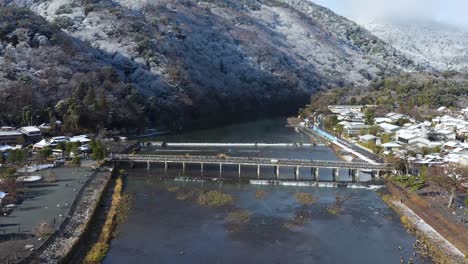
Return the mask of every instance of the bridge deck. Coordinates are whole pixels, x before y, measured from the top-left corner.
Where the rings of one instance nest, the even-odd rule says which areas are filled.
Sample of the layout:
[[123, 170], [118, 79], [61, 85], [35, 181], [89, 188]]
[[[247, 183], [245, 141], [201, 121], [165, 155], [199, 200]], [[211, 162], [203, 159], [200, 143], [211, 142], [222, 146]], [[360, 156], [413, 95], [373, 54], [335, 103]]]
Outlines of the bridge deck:
[[109, 160], [118, 161], [149, 162], [159, 162], [178, 163], [182, 162], [189, 163], [220, 164], [245, 165], [275, 166], [288, 167], [305, 167], [322, 168], [347, 169], [370, 170], [376, 170], [387, 171], [393, 168], [387, 164], [378, 164], [376, 165], [367, 163], [359, 162], [329, 161], [296, 159], [276, 159], [268, 158], [246, 157], [231, 157], [225, 158], [214, 156], [192, 156], [170, 155], [150, 155], [128, 154], [118, 154], [112, 156]]

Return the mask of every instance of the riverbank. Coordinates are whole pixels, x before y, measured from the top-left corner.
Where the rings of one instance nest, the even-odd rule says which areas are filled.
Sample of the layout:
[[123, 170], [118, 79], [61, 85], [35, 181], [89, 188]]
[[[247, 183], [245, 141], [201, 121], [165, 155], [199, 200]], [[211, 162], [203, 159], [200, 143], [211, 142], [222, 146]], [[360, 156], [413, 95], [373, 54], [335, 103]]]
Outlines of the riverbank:
[[438, 263], [444, 264], [463, 263], [468, 263], [467, 254], [468, 240], [465, 229], [447, 221], [436, 213], [425, 203], [423, 199], [415, 194], [407, 193], [406, 191], [390, 181], [386, 181], [386, 188], [380, 194], [384, 201], [401, 216], [401, 220], [409, 232], [415, 235], [419, 241], [423, 244], [422, 249], [427, 252], [432, 259]]

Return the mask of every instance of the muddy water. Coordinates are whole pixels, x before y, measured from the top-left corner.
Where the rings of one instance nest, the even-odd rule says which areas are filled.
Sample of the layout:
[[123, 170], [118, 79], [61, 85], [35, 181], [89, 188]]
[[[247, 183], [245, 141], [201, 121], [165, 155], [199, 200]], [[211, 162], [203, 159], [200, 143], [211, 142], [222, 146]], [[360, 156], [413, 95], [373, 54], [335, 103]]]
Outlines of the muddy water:
[[[400, 263], [401, 258], [407, 263], [411, 257], [415, 263], [433, 263], [414, 254], [413, 245], [416, 239], [404, 230], [397, 215], [382, 202], [374, 191], [364, 190], [306, 187], [262, 186], [205, 182], [181, 182], [159, 179], [160, 168], [154, 168], [148, 173], [145, 168], [137, 168], [130, 171], [125, 191], [133, 196], [134, 204], [127, 221], [118, 227], [118, 237], [113, 240], [107, 257], [104, 262], [109, 264], [132, 263], [327, 263]], [[286, 129], [282, 120], [270, 120], [262, 122], [253, 123], [179, 136], [164, 140], [171, 141], [186, 141], [253, 142], [296, 142], [307, 139]], [[325, 150], [270, 150], [252, 154], [268, 156], [278, 151], [279, 155], [292, 158], [316, 156], [329, 159], [336, 159], [332, 152]], [[231, 196], [232, 202], [216, 208], [208, 207], [198, 202], [199, 195], [214, 190]], [[305, 204], [296, 198], [298, 193], [307, 193], [316, 201], [311, 204]], [[244, 218], [232, 220], [231, 212], [243, 212]], [[177, 175], [179, 169], [173, 168], [168, 172]], [[341, 205], [337, 205], [337, 197], [345, 200]], [[260, 190], [264, 191], [262, 197], [256, 197]], [[159, 151], [148, 148], [149, 152]], [[215, 167], [212, 173], [217, 173]]]

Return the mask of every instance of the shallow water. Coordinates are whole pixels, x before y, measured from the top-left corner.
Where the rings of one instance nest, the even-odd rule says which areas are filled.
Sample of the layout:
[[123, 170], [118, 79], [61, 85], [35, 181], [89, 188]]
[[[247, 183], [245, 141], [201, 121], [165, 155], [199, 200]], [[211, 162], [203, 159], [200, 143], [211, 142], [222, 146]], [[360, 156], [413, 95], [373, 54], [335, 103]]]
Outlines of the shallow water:
[[[161, 173], [160, 168], [154, 168], [148, 173], [143, 167], [130, 170], [125, 189], [134, 199], [133, 207], [126, 222], [118, 226], [118, 237], [113, 239], [105, 264], [135, 263], [332, 263], [400, 263], [400, 256], [407, 262], [412, 257], [416, 263], [433, 263], [413, 255], [413, 245], [416, 239], [404, 230], [397, 215], [383, 203], [374, 191], [358, 189], [304, 187], [268, 186], [206, 182], [180, 182], [158, 179]], [[204, 141], [219, 142], [250, 142], [247, 137], [252, 135], [252, 139], [259, 139], [260, 134], [269, 133], [262, 142], [297, 142], [304, 137], [285, 128], [283, 120], [269, 120], [251, 124], [213, 130], [165, 139], [169, 141], [194, 141], [202, 135], [209, 137], [212, 133], [218, 136]], [[208, 208], [197, 203], [197, 197], [202, 192], [212, 190], [219, 191], [233, 196], [233, 203], [219, 208]], [[330, 150], [270, 150], [261, 151], [262, 155], [277, 155], [294, 158], [318, 156], [330, 159], [337, 159]], [[232, 223], [226, 219], [230, 213], [242, 210], [251, 215], [248, 221]], [[314, 204], [303, 204], [294, 197], [298, 192], [311, 194], [318, 201]], [[328, 211], [336, 204], [336, 196], [348, 199], [341, 206], [338, 214]], [[257, 189], [267, 191], [263, 198], [256, 198]], [[169, 173], [176, 176], [179, 168], [171, 168]], [[219, 136], [219, 131], [223, 131], [224, 136]], [[218, 173], [215, 169], [208, 173]], [[250, 173], [247, 169], [244, 174]]]

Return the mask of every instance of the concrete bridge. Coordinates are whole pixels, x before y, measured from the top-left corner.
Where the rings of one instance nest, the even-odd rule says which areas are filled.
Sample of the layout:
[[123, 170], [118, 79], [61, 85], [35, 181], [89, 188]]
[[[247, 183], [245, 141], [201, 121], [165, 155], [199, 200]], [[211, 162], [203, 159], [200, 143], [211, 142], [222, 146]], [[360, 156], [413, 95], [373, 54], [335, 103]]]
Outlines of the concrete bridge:
[[116, 161], [136, 163], [146, 163], [149, 171], [152, 163], [160, 163], [164, 164], [165, 172], [167, 175], [168, 165], [171, 163], [177, 163], [182, 164], [182, 171], [185, 176], [186, 164], [199, 164], [200, 168], [201, 176], [203, 176], [204, 168], [204, 164], [212, 164], [219, 165], [219, 174], [222, 178], [223, 170], [223, 165], [232, 165], [237, 166], [239, 179], [241, 175], [242, 166], [255, 166], [257, 169], [257, 179], [260, 179], [260, 175], [261, 167], [269, 167], [274, 168], [274, 173], [277, 180], [280, 180], [280, 167], [286, 167], [293, 168], [295, 181], [300, 179], [300, 168], [307, 168], [311, 169], [311, 174], [314, 181], [319, 181], [319, 170], [323, 168], [332, 169], [333, 181], [339, 181], [339, 169], [348, 169], [353, 182], [359, 182], [359, 171], [370, 171], [372, 178], [379, 177], [381, 171], [390, 171], [394, 169], [387, 164], [373, 164], [358, 162], [330, 161], [295, 159], [278, 159], [250, 157], [234, 157], [212, 156], [165, 155], [150, 155], [128, 154], [114, 154], [108, 159], [111, 161]]
[[221, 148], [265, 148], [284, 147], [307, 148], [318, 146], [324, 146], [326, 145], [324, 141], [312, 143], [299, 143], [301, 142], [295, 143], [212, 143], [190, 142], [160, 142], [152, 141], [148, 143], [154, 146], [163, 147], [176, 147], [199, 148], [214, 148], [212, 147]]

